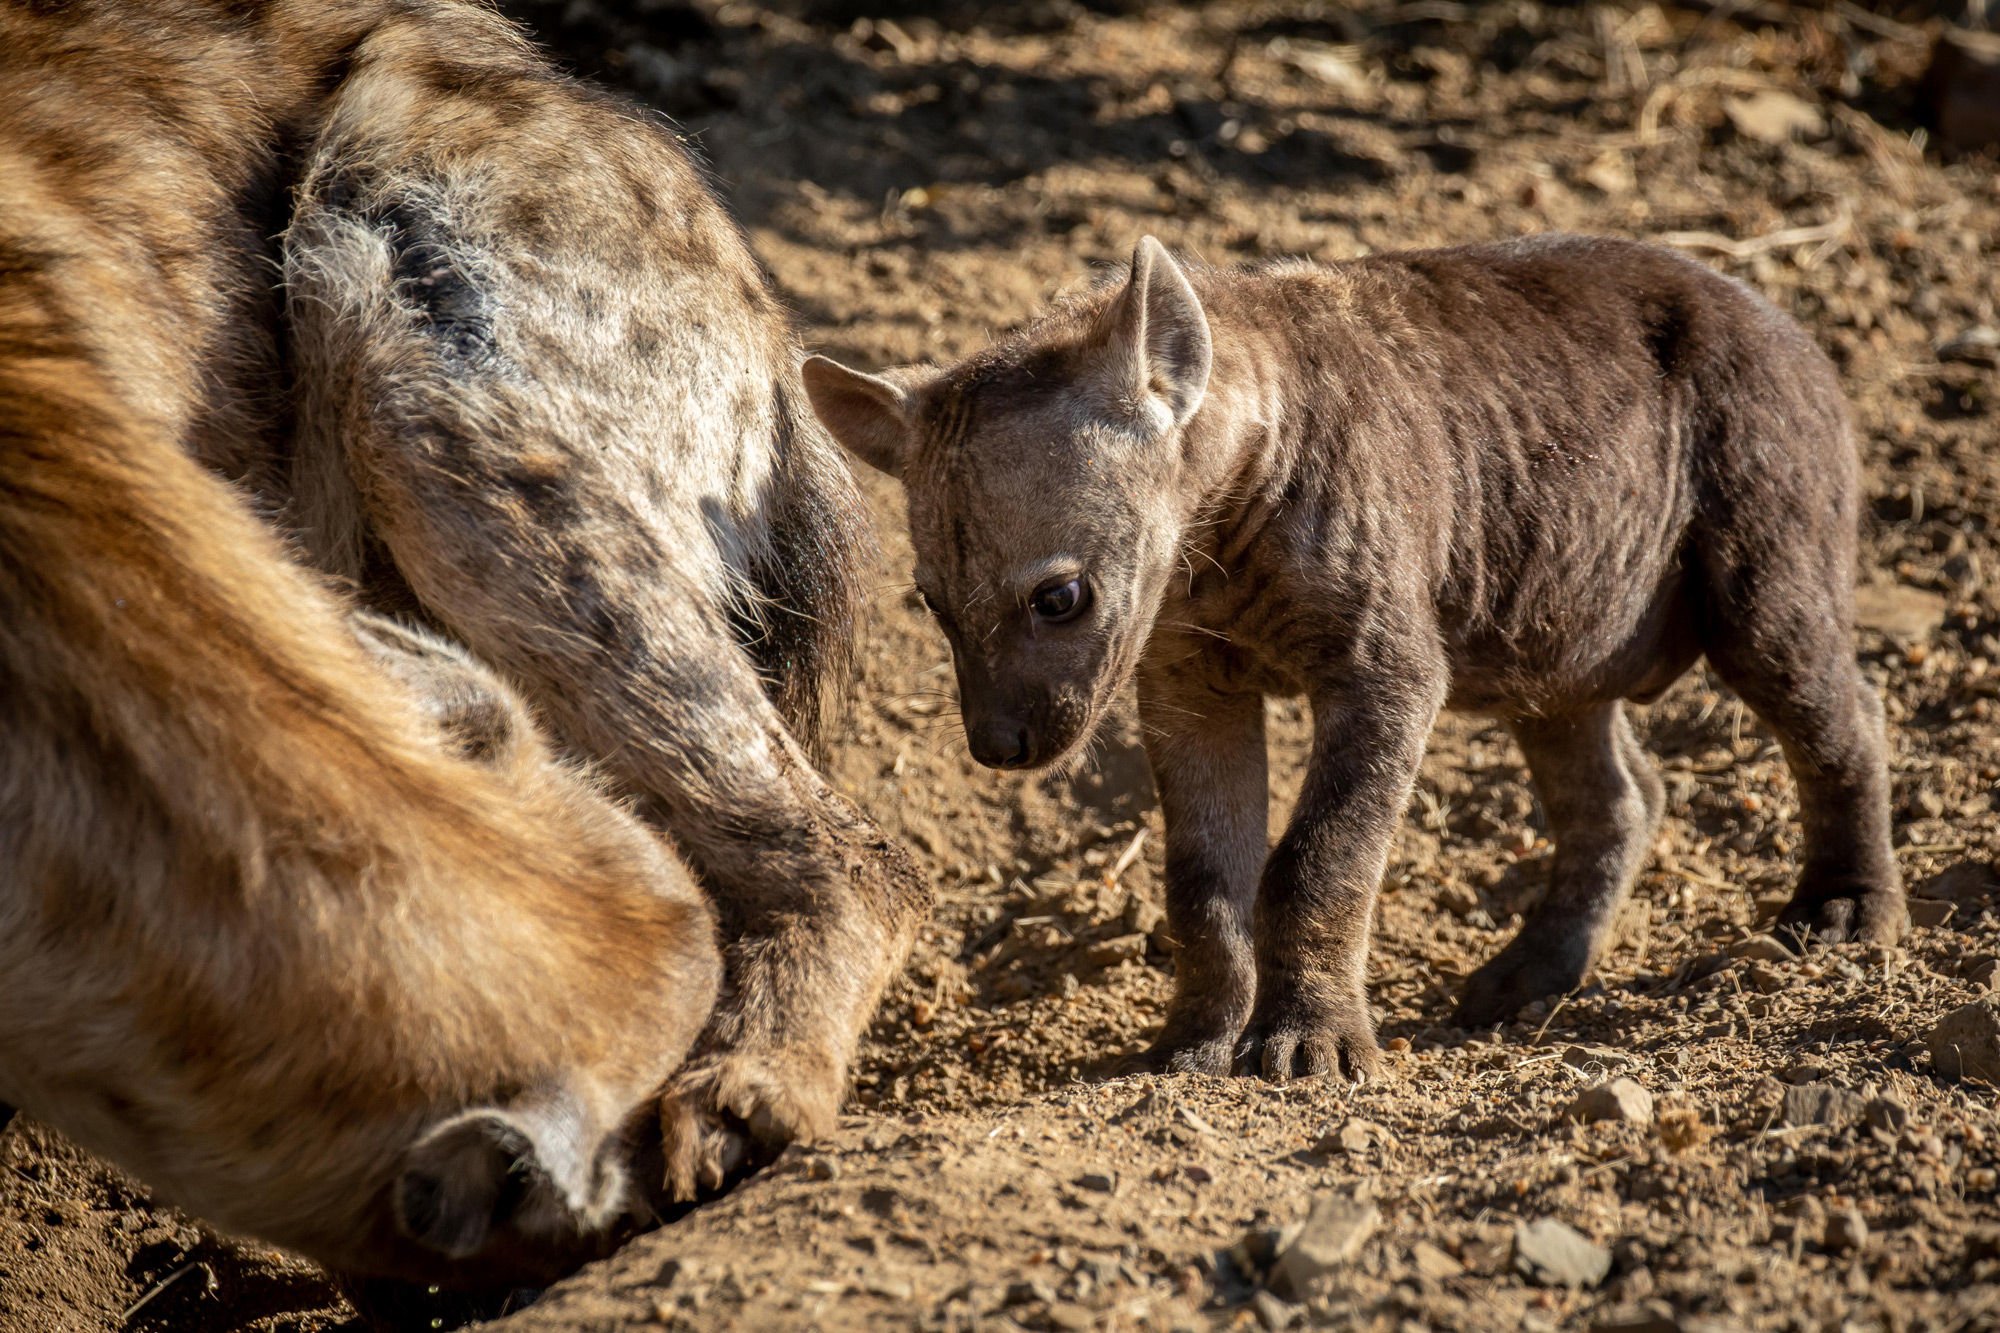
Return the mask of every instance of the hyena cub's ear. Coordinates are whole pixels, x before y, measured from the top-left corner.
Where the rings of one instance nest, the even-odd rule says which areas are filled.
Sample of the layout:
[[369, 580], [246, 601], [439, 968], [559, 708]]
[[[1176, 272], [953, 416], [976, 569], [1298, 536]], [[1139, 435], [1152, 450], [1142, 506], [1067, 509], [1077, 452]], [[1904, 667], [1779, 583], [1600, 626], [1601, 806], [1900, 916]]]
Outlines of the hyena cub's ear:
[[1135, 246], [1128, 283], [1100, 320], [1098, 335], [1110, 353], [1113, 372], [1123, 381], [1120, 389], [1154, 399], [1166, 408], [1176, 425], [1184, 424], [1200, 406], [1206, 393], [1212, 361], [1212, 338], [1201, 303], [1184, 273], [1157, 239], [1146, 235]]
[[909, 436], [910, 393], [890, 379], [854, 371], [824, 356], [811, 356], [802, 365], [802, 376], [811, 405], [821, 422], [841, 444], [865, 462], [892, 477], [900, 477], [902, 455]]

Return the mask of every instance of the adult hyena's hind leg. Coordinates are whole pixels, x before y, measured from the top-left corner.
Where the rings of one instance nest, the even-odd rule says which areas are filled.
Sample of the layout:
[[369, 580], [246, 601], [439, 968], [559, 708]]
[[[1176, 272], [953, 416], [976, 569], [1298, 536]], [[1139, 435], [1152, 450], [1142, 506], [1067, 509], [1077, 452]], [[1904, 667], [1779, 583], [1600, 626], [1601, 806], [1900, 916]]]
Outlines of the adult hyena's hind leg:
[[1555, 848], [1549, 892], [1507, 947], [1469, 978], [1456, 1013], [1460, 1026], [1480, 1027], [1503, 1021], [1535, 999], [1576, 989], [1598, 958], [1634, 880], [1650, 852], [1664, 804], [1664, 789], [1651, 759], [1636, 737], [1621, 704], [1615, 701], [1571, 716], [1515, 719], [1510, 725], [1528, 760], [1551, 827]]
[[1906, 906], [1890, 839], [1890, 797], [1883, 709], [1854, 660], [1849, 562], [1826, 569], [1766, 569], [1736, 581], [1710, 606], [1713, 620], [1704, 637], [1709, 661], [1779, 740], [1798, 790], [1805, 854], [1794, 896], [1779, 918], [1779, 928], [1808, 931], [1821, 942], [1895, 942], [1906, 922]]

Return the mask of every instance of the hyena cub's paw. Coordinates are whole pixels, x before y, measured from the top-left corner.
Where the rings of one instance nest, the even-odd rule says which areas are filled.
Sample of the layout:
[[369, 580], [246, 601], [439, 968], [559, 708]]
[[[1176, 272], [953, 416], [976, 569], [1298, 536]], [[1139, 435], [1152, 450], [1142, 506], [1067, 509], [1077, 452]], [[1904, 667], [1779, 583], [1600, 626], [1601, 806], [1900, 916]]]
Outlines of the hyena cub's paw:
[[1853, 942], [1893, 945], [1901, 936], [1908, 920], [1906, 897], [1899, 886], [1877, 887], [1846, 886], [1814, 892], [1802, 884], [1779, 917], [1775, 927], [1780, 935], [1806, 933], [1813, 943], [1835, 944]]
[[1331, 987], [1301, 986], [1297, 981], [1264, 988], [1236, 1052], [1236, 1071], [1280, 1083], [1295, 1077], [1336, 1075], [1358, 1083], [1382, 1076], [1382, 1059], [1364, 997], [1357, 994], [1342, 995]]
[[845, 1080], [819, 1056], [782, 1053], [733, 1052], [694, 1060], [677, 1075], [660, 1098], [660, 1117], [668, 1197], [679, 1203], [721, 1190], [737, 1174], [766, 1164], [792, 1142], [808, 1142], [835, 1128]]
[[1569, 993], [1584, 983], [1584, 973], [1590, 972], [1590, 946], [1581, 939], [1563, 939], [1530, 921], [1509, 944], [1468, 978], [1452, 1020], [1459, 1027], [1488, 1027], [1506, 1021], [1539, 999]]
[[1232, 1070], [1236, 1046], [1243, 1029], [1243, 1008], [1226, 1001], [1207, 1003], [1177, 995], [1163, 1027], [1148, 1050], [1128, 1058], [1122, 1072], [1166, 1074], [1192, 1073], [1226, 1077]]
[[1177, 1074], [1186, 1073], [1227, 1076], [1232, 1068], [1236, 1036], [1233, 1032], [1227, 1036], [1213, 1036], [1203, 1039], [1176, 1039], [1164, 1032], [1147, 1050], [1125, 1058], [1118, 1071], [1121, 1075], [1144, 1074]]

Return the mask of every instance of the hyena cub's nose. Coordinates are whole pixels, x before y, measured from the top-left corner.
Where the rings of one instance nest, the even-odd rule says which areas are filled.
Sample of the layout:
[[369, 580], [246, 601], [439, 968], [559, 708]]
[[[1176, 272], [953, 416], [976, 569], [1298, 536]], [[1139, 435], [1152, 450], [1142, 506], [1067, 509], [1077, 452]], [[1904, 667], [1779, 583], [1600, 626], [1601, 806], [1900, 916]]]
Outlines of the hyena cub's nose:
[[996, 720], [967, 730], [968, 743], [975, 760], [983, 766], [1000, 769], [1013, 769], [1027, 766], [1030, 752], [1029, 735], [1026, 726], [1007, 720]]

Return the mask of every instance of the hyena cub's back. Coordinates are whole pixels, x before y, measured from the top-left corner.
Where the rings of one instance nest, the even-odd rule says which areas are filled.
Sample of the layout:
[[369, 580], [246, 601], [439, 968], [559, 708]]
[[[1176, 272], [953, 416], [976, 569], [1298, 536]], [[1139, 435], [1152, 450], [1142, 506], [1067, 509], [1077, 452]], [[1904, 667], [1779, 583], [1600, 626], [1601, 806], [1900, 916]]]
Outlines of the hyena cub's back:
[[[1168, 911], [1180, 951], [1175, 1001], [1151, 1059], [1165, 1068], [1365, 1074], [1378, 1060], [1361, 980], [1372, 900], [1436, 710], [1448, 702], [1506, 718], [1528, 756], [1558, 844], [1549, 896], [1513, 943], [1467, 983], [1460, 1019], [1481, 1025], [1582, 981], [1649, 847], [1662, 790], [1622, 711], [1622, 699], [1656, 694], [1704, 653], [1782, 740], [1800, 786], [1808, 854], [1787, 920], [1831, 938], [1894, 939], [1903, 905], [1889, 846], [1882, 721], [1850, 646], [1858, 468], [1835, 374], [1804, 333], [1745, 288], [1678, 257], [1626, 242], [1554, 239], [1187, 275], [1149, 238], [1136, 249], [1129, 281], [1070, 302], [1022, 333], [946, 370], [867, 377], [818, 359], [805, 367], [816, 409], [849, 448], [905, 481], [919, 585], [952, 643], [973, 755], [1003, 768], [1061, 762], [1078, 752], [1116, 691], [1136, 673], [1167, 830]], [[1267, 859], [1262, 695], [1303, 692], [1314, 706], [1315, 746], [1293, 824]]]

